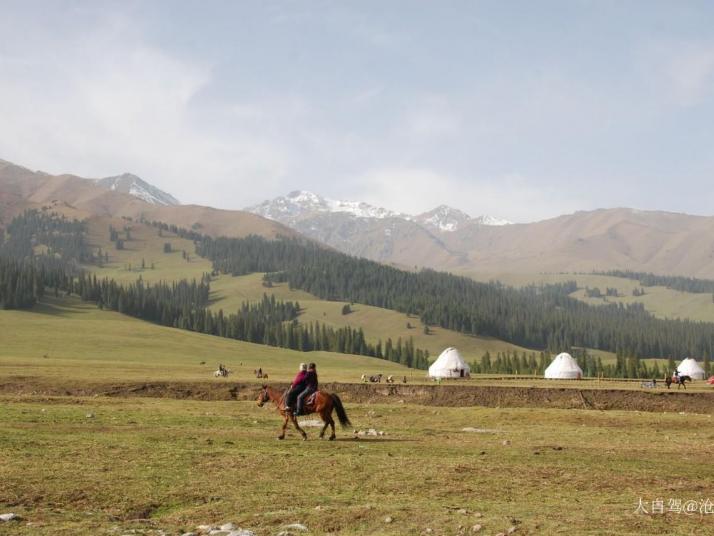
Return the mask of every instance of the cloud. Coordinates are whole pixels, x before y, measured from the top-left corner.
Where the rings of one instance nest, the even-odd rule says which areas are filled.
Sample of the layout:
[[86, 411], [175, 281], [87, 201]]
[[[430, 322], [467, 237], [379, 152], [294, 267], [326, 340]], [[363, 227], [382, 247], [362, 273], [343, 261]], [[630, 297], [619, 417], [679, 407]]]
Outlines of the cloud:
[[646, 48], [644, 52], [645, 64], [652, 69], [655, 75], [655, 84], [660, 93], [682, 106], [691, 106], [700, 104], [712, 95], [714, 84], [714, 42], [706, 41], [673, 41], [670, 40], [656, 43]]
[[585, 207], [567, 191], [554, 191], [545, 185], [539, 186], [525, 177], [516, 173], [481, 179], [469, 179], [442, 174], [428, 169], [408, 168], [384, 168], [371, 170], [357, 179], [355, 194], [374, 205], [383, 206], [388, 199], [390, 203], [386, 208], [406, 213], [416, 214], [430, 210], [441, 204], [445, 204], [463, 210], [474, 217], [485, 214], [508, 219], [517, 222], [527, 222], [551, 217], [555, 213], [572, 212]]
[[[255, 128], [264, 112], [253, 103], [232, 103], [233, 121], [217, 126], [205, 121], [206, 109], [202, 95], [213, 83], [212, 66], [175, 56], [141, 39], [128, 22], [115, 16], [94, 31], [64, 43], [62, 49], [53, 51], [50, 43], [44, 43], [21, 59], [4, 60], [0, 75], [0, 114], [3, 124], [0, 134], [0, 154], [2, 158], [54, 173], [70, 172], [90, 177], [104, 176], [129, 171], [139, 174], [182, 199], [199, 203], [236, 207], [230, 200], [240, 198], [246, 184], [254, 183], [257, 176], [265, 186], [285, 175], [287, 153], [269, 133]], [[220, 115], [231, 116], [228, 110], [221, 110]]]

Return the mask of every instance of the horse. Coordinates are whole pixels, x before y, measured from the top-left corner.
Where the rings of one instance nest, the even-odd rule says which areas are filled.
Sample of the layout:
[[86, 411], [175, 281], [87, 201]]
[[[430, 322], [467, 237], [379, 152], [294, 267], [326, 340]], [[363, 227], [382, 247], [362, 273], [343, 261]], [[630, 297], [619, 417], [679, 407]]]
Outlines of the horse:
[[386, 379], [386, 383], [394, 383], [394, 379], [393, 375], [388, 375]]
[[369, 377], [369, 382], [374, 383], [381, 383], [381, 381], [383, 376], [380, 372], [380, 374], [374, 375]]
[[219, 369], [214, 372], [214, 377], [226, 377], [232, 372], [229, 370], [224, 368], [223, 370]]
[[[322, 429], [319, 436], [322, 439], [328, 426], [331, 426], [331, 436], [327, 439], [332, 440], [336, 439], [335, 431], [335, 423], [332, 417], [332, 412], [334, 408], [343, 429], [351, 424], [340, 399], [337, 395], [318, 390], [317, 392], [309, 397], [304, 406], [303, 415], [318, 413], [325, 424]], [[279, 441], [284, 439], [289, 420], [291, 421], [296, 429], [302, 436], [303, 440], [307, 440], [307, 434], [299, 425], [298, 421], [291, 411], [284, 409], [285, 393], [264, 384], [257, 399], [257, 404], [260, 408], [269, 401], [274, 403], [279, 413], [284, 419], [281, 433], [278, 437]]]
[[688, 375], [671, 376], [669, 374], [665, 379], [668, 390], [673, 383], [678, 384], [678, 389], [683, 385], [686, 391], [686, 381], [692, 382], [692, 378]]

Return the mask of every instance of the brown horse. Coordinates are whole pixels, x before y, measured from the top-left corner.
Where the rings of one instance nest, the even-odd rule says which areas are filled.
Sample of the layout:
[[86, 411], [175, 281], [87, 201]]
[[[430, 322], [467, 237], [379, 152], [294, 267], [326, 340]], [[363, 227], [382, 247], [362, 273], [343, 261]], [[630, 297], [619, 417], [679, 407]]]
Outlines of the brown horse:
[[682, 375], [676, 376], [668, 375], [665, 379], [665, 383], [668, 389], [669, 389], [672, 384], [677, 384], [678, 389], [683, 386], [686, 390], [686, 381], [692, 382], [692, 378], [688, 375]]
[[[322, 439], [329, 424], [332, 432], [329, 440], [335, 440], [335, 423], [331, 415], [334, 409], [343, 428], [351, 424], [340, 399], [337, 395], [318, 390], [316, 394], [307, 400], [302, 415], [318, 413], [325, 424], [319, 434]], [[289, 411], [284, 410], [284, 393], [264, 384], [256, 403], [260, 407], [272, 400], [280, 414], [284, 419], [281, 435], [277, 436], [280, 440], [284, 439], [289, 420], [306, 441], [307, 435], [299, 425], [295, 416]]]

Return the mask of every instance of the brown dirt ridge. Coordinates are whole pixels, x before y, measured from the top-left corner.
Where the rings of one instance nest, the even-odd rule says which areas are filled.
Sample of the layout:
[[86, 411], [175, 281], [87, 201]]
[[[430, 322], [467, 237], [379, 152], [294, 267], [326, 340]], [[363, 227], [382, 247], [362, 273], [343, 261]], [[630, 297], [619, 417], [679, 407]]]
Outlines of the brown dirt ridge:
[[[642, 391], [611, 389], [592, 389], [507, 386], [439, 385], [360, 384], [348, 383], [327, 383], [322, 385], [323, 389], [340, 395], [346, 402], [361, 403], [409, 403], [428, 406], [463, 407], [473, 406], [492, 407], [521, 407], [659, 412], [680, 412], [706, 414], [714, 414], [714, 392], [654, 391]], [[0, 395], [13, 396], [73, 396], [144, 397], [201, 400], [256, 400], [260, 388], [260, 384], [224, 381], [180, 382], [155, 381], [145, 382], [53, 382], [24, 377], [11, 377], [0, 382]], [[288, 387], [281, 384], [272, 384], [278, 387]]]

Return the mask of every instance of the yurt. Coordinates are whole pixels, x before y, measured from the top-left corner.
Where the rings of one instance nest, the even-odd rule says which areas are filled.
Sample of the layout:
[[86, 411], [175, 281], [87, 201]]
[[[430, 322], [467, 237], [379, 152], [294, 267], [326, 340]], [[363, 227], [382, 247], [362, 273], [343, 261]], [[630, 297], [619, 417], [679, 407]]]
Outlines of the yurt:
[[705, 372], [703, 368], [695, 359], [691, 358], [686, 358], [678, 365], [677, 369], [679, 372], [680, 376], [684, 375], [688, 375], [694, 380], [701, 380], [705, 379]]
[[578, 379], [582, 378], [583, 372], [575, 359], [569, 354], [564, 352], [557, 355], [546, 369], [544, 375], [546, 379]]
[[429, 367], [428, 372], [430, 378], [466, 378], [470, 376], [470, 367], [463, 359], [459, 352], [456, 348], [450, 347], [442, 352], [433, 364]]

